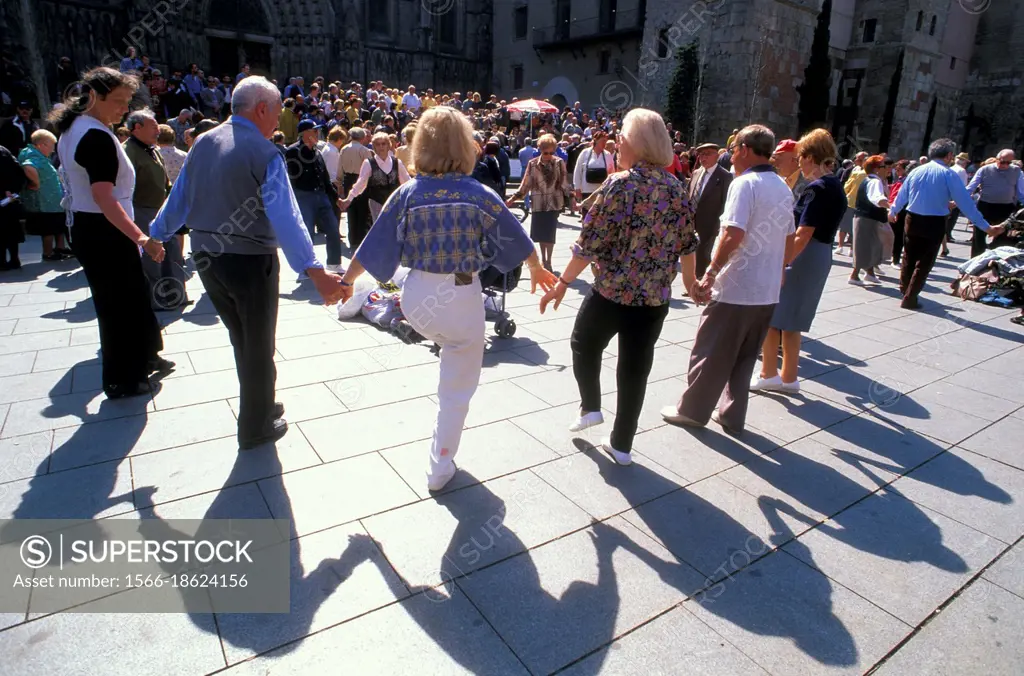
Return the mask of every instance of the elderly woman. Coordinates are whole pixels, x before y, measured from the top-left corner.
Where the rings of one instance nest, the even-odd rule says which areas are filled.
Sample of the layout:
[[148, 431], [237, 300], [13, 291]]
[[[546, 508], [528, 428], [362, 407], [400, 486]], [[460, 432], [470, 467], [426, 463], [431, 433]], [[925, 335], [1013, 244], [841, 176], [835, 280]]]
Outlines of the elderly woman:
[[134, 221], [133, 195], [135, 184], [135, 173], [124, 149], [110, 130], [110, 125], [119, 122], [128, 110], [137, 82], [134, 77], [102, 66], [84, 74], [81, 94], [66, 102], [65, 107], [50, 116], [61, 136], [58, 146], [63, 182], [69, 194], [72, 230], [76, 254], [88, 281], [98, 320], [102, 361], [102, 388], [109, 399], [151, 394], [152, 389], [147, 377], [155, 371], [169, 372], [174, 364], [157, 356], [163, 346], [159, 325], [151, 306], [149, 289], [143, 271], [140, 251], [160, 263], [166, 254], [161, 243], [142, 232]]
[[57, 171], [50, 159], [56, 146], [56, 137], [48, 130], [40, 129], [32, 133], [29, 145], [22, 149], [17, 158], [26, 176], [27, 186], [21, 197], [25, 213], [27, 234], [42, 237], [43, 261], [60, 261], [73, 256], [71, 252], [65, 245], [66, 217], [61, 202], [64, 194]]
[[[864, 169], [867, 176], [858, 189], [854, 208], [852, 268], [848, 283], [861, 286], [866, 282], [873, 284], [881, 284], [877, 276], [877, 268], [885, 258], [885, 253], [891, 250], [893, 239], [892, 230], [888, 223], [888, 208], [887, 187], [877, 173], [883, 168], [885, 159], [883, 155], [872, 155], [865, 160]], [[865, 270], [864, 281], [860, 277], [860, 270]]]
[[409, 181], [410, 177], [403, 163], [392, 155], [389, 133], [377, 132], [372, 136], [371, 143], [374, 155], [363, 161], [358, 178], [347, 196], [340, 205], [342, 211], [346, 210], [351, 203], [365, 191], [367, 193], [369, 209], [369, 221], [361, 224], [349, 223], [350, 237], [353, 243], [362, 241], [364, 236], [381, 212], [384, 204], [395, 190], [401, 185]]
[[546, 270], [552, 270], [552, 254], [555, 242], [559, 215], [570, 199], [571, 191], [565, 163], [554, 154], [557, 146], [555, 137], [549, 133], [539, 139], [538, 144], [540, 155], [530, 160], [526, 167], [518, 191], [506, 202], [510, 205], [529, 194], [531, 198], [531, 239], [539, 244], [542, 263]]
[[[606, 150], [608, 139], [607, 133], [603, 131], [597, 131], [593, 134], [591, 147], [584, 149], [578, 156], [574, 171], [573, 185], [577, 202], [581, 202], [586, 199], [597, 190], [608, 176], [615, 172], [615, 162], [612, 153]], [[582, 212], [586, 214], [586, 206]]]
[[581, 405], [578, 418], [570, 427], [570, 431], [577, 431], [602, 423], [600, 375], [603, 353], [612, 337], [618, 334], [619, 346], [617, 407], [613, 431], [602, 446], [619, 464], [628, 465], [654, 354], [654, 348], [669, 308], [672, 284], [681, 268], [685, 288], [693, 298], [698, 298], [694, 268], [698, 239], [694, 230], [693, 210], [687, 200], [685, 186], [663, 168], [671, 163], [672, 145], [662, 118], [654, 112], [640, 108], [630, 111], [624, 119], [619, 148], [624, 171], [613, 175], [598, 188], [573, 251], [573, 257], [555, 286], [541, 301], [541, 313], [552, 299], [556, 310], [568, 287], [589, 263], [593, 265], [595, 280], [578, 313], [572, 335], [573, 370], [580, 391]]
[[[846, 197], [839, 179], [832, 171], [832, 165], [837, 155], [837, 148], [831, 135], [822, 128], [807, 133], [797, 142], [796, 150], [800, 171], [807, 182], [793, 210], [797, 227], [794, 240], [786, 253], [786, 271], [779, 301], [775, 308], [762, 349], [762, 365], [760, 374], [753, 379], [750, 389], [754, 391], [764, 390], [799, 393], [798, 368], [802, 333], [810, 329], [832, 265], [832, 243], [847, 208]], [[777, 364], [780, 341], [782, 348], [782, 372], [780, 377]]]
[[494, 193], [470, 177], [477, 160], [477, 148], [468, 119], [452, 108], [433, 107], [420, 118], [412, 150], [418, 177], [395, 190], [354, 257], [342, 283], [344, 300], [352, 296], [351, 285], [365, 269], [379, 281], [390, 280], [400, 264], [411, 269], [402, 290], [401, 305], [406, 318], [416, 331], [441, 346], [437, 417], [430, 452], [427, 486], [432, 491], [441, 490], [457, 472], [454, 463], [470, 402], [479, 382], [485, 341], [484, 307], [477, 274], [488, 265], [506, 273], [527, 259], [533, 287], [551, 288], [556, 278], [543, 269], [525, 230]]

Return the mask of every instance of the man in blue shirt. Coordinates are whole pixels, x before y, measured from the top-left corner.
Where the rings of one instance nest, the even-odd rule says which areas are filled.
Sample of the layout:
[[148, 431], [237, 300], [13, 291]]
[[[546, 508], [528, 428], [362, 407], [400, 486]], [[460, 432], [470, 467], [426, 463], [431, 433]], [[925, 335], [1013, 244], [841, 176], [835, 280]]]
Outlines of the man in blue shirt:
[[121, 61], [119, 65], [119, 70], [125, 73], [133, 71], [142, 71], [144, 65], [142, 61], [136, 57], [136, 51], [134, 47], [130, 46], [127, 49], [127, 54]]
[[956, 154], [956, 145], [951, 139], [939, 139], [929, 146], [928, 162], [909, 173], [889, 211], [889, 219], [893, 224], [902, 210], [907, 209], [904, 244], [904, 258], [901, 270], [900, 290], [903, 295], [902, 308], [915, 309], [920, 307], [918, 296], [935, 262], [946, 232], [945, 225], [952, 204], [957, 205], [976, 227], [994, 237], [1003, 231], [1003, 227], [990, 225], [978, 210], [959, 177], [950, 168]]
[[[536, 139], [527, 139], [523, 148], [519, 151], [518, 156], [520, 164], [520, 182], [525, 175], [526, 167], [530, 160], [538, 156], [539, 152], [536, 147]], [[529, 214], [530, 204], [530, 197], [528, 194], [524, 199], [524, 208]]]
[[276, 248], [280, 245], [290, 266], [297, 272], [307, 274], [328, 305], [342, 298], [341, 277], [325, 270], [316, 255], [289, 180], [284, 159], [269, 139], [275, 130], [282, 105], [278, 88], [263, 77], [251, 76], [238, 83], [232, 97], [232, 116], [224, 123], [198, 137], [168, 197], [150, 226], [150, 237], [167, 242], [181, 226], [188, 222], [195, 263], [206, 292], [229, 332], [234, 350], [240, 389], [238, 424], [239, 449], [248, 450], [280, 438], [287, 430], [282, 404], [275, 403], [275, 339], [279, 285], [279, 260]]

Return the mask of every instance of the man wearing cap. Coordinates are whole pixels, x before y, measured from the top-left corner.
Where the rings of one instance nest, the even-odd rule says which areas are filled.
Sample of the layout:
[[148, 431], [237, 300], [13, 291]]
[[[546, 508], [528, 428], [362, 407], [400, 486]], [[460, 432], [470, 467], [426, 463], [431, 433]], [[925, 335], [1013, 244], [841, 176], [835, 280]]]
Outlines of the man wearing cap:
[[29, 145], [31, 134], [39, 128], [33, 121], [31, 117], [33, 106], [29, 101], [21, 101], [17, 106], [16, 115], [0, 126], [0, 144], [6, 148], [16, 157], [22, 149]]
[[696, 147], [699, 166], [692, 174], [689, 185], [689, 203], [695, 207], [695, 227], [699, 240], [696, 256], [695, 271], [698, 278], [702, 277], [709, 266], [716, 239], [720, 229], [719, 219], [724, 209], [728, 190], [733, 178], [732, 174], [718, 163], [719, 153], [719, 145], [712, 143], [704, 143]]
[[801, 173], [799, 166], [799, 161], [796, 155], [797, 142], [791, 139], [785, 139], [777, 145], [772, 157], [772, 162], [779, 174], [786, 182], [794, 194], [794, 198], [799, 199], [807, 183]]
[[315, 235], [318, 228], [327, 235], [327, 270], [334, 272], [341, 271], [340, 215], [339, 197], [328, 172], [323, 157], [317, 149], [318, 127], [314, 121], [308, 119], [300, 121], [297, 128], [299, 140], [286, 149], [285, 155], [288, 172], [301, 214], [311, 239], [315, 241]]

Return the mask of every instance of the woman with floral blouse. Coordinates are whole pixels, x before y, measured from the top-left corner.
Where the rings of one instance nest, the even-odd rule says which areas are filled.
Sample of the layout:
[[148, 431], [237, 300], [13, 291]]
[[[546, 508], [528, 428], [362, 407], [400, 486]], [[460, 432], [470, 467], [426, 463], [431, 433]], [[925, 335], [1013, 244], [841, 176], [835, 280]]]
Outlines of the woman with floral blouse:
[[602, 354], [613, 336], [619, 336], [617, 413], [612, 433], [601, 445], [621, 465], [631, 464], [630, 452], [654, 356], [654, 347], [668, 311], [672, 284], [681, 268], [685, 287], [694, 299], [699, 298], [694, 271], [697, 245], [692, 209], [683, 184], [663, 168], [672, 162], [671, 141], [661, 116], [650, 110], [636, 108], [626, 115], [620, 135], [619, 153], [624, 171], [614, 174], [597, 189], [577, 242], [572, 246], [574, 256], [556, 286], [541, 300], [541, 313], [552, 299], [556, 310], [568, 286], [589, 263], [596, 278], [577, 315], [571, 341], [574, 374], [582, 397], [579, 417], [569, 428], [574, 432], [602, 423], [600, 377]]

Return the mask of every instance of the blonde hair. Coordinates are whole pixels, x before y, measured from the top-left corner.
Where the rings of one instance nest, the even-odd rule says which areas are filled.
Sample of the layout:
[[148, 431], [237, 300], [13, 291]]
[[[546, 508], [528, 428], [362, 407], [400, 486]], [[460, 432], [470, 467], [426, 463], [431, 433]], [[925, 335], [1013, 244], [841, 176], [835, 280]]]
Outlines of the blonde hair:
[[409, 125], [404, 129], [403, 134], [404, 139], [406, 144], [411, 145], [415, 136], [417, 126], [415, 123]]
[[659, 167], [664, 167], [672, 164], [672, 142], [663, 119], [657, 112], [642, 108], [636, 108], [627, 113], [623, 121], [620, 136], [626, 140], [636, 156], [636, 160], [648, 162]]
[[327, 139], [330, 142], [340, 141], [345, 144], [348, 141], [349, 135], [340, 125], [336, 125], [328, 132]]
[[830, 160], [834, 161], [838, 154], [836, 145], [830, 133], [824, 129], [815, 129], [803, 135], [799, 140], [796, 147], [796, 157], [810, 157], [815, 164], [824, 164]]
[[473, 130], [467, 118], [452, 107], [432, 107], [418, 120], [417, 129], [412, 144], [412, 162], [418, 174], [430, 174], [439, 175], [451, 173], [471, 174], [476, 164], [478, 153], [478, 147], [473, 138]]
[[549, 133], [548, 134], [544, 134], [539, 138], [537, 143], [538, 149], [542, 151], [546, 149], [553, 149], [557, 147], [558, 143], [555, 136]]
[[158, 127], [159, 133], [158, 131], [157, 144], [160, 145], [174, 144], [176, 138], [174, 130], [168, 125], [164, 124], [160, 124]]
[[46, 129], [37, 129], [30, 135], [30, 141], [34, 146], [47, 141], [55, 144], [57, 140], [55, 135]]

